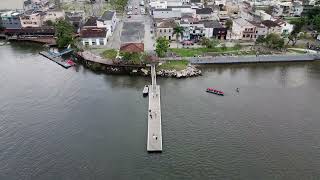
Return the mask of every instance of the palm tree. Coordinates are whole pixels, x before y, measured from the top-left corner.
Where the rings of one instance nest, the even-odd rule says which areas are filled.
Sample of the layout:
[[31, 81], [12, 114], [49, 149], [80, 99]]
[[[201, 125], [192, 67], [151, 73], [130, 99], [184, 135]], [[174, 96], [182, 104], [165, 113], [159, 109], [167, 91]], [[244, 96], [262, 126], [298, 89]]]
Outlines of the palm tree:
[[173, 35], [176, 35], [176, 39], [177, 47], [178, 49], [178, 45], [179, 37], [182, 36], [183, 36], [184, 31], [184, 27], [183, 27], [179, 25], [177, 25], [177, 26], [173, 28]]

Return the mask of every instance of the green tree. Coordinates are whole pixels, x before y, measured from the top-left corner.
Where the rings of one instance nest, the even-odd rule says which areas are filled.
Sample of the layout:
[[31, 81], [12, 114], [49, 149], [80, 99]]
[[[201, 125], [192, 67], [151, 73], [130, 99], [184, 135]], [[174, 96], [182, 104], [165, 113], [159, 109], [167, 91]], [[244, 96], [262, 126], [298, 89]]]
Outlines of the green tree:
[[233, 23], [234, 22], [230, 19], [228, 19], [225, 24], [225, 25], [228, 30], [232, 29]]
[[265, 38], [265, 45], [270, 48], [275, 49], [279, 49], [279, 50], [283, 48], [284, 46], [284, 39], [280, 37], [280, 35], [272, 33], [270, 34], [268, 34]]
[[301, 37], [300, 38], [300, 33], [302, 30], [302, 28], [306, 25], [307, 21], [305, 18], [297, 18], [299, 19], [295, 19], [289, 22], [294, 25], [293, 30], [289, 35], [288, 38], [289, 39], [287, 44], [292, 43], [292, 46], [294, 46]]
[[164, 37], [159, 37], [156, 41], [157, 45], [156, 43], [156, 50], [155, 50], [159, 58], [160, 57], [164, 57], [168, 50], [169, 46], [169, 41]]
[[173, 35], [176, 35], [176, 39], [177, 47], [178, 48], [179, 37], [182, 36], [183, 36], [184, 31], [184, 27], [177, 25], [177, 26], [173, 28]]
[[54, 26], [55, 24], [53, 21], [49, 20], [48, 20], [44, 22], [44, 25], [49, 26]]
[[258, 36], [258, 38], [257, 38], [255, 43], [257, 44], [261, 44], [265, 43], [265, 38], [262, 36]]
[[204, 46], [205, 46], [210, 49], [215, 48], [219, 43], [220, 42], [216, 39], [211, 39], [204, 37], [203, 36], [200, 40], [201, 45]]
[[75, 41], [74, 42], [73, 31], [73, 26], [67, 21], [63, 20], [59, 20], [56, 24], [56, 27], [55, 25], [57, 40], [57, 44], [59, 48], [63, 48], [69, 45], [74, 45]]

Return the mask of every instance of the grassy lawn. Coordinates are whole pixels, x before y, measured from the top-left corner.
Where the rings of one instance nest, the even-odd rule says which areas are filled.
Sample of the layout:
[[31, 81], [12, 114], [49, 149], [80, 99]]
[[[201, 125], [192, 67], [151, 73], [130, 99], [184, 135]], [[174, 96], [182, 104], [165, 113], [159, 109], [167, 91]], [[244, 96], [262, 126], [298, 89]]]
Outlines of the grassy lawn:
[[289, 49], [288, 51], [293, 53], [300, 54], [305, 54], [308, 53], [304, 50], [293, 49]]
[[164, 63], [158, 67], [159, 69], [168, 70], [181, 70], [186, 69], [189, 63], [188, 61], [184, 60], [170, 60], [166, 61], [166, 63]]
[[101, 56], [107, 59], [115, 59], [117, 55], [117, 51], [114, 49], [108, 49], [110, 50], [106, 50], [101, 53]]
[[176, 54], [181, 57], [190, 57], [202, 55], [205, 53], [213, 52], [220, 53], [225, 53], [233, 51], [237, 51], [240, 49], [236, 47], [227, 47], [223, 48], [221, 47], [217, 47], [215, 48], [171, 48], [170, 51]]

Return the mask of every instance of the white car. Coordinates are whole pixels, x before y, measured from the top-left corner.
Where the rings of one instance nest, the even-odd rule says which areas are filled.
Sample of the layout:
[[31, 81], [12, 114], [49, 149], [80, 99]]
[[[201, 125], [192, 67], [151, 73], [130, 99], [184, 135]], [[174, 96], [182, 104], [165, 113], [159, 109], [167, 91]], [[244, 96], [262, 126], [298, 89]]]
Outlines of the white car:
[[132, 6], [128, 6], [128, 10], [131, 11], [132, 10]]
[[141, 1], [140, 4], [140, 6], [144, 6], [144, 1]]
[[132, 11], [128, 11], [127, 14], [128, 15], [132, 15], [133, 14]]
[[142, 8], [140, 11], [143, 16], [145, 13], [145, 9]]

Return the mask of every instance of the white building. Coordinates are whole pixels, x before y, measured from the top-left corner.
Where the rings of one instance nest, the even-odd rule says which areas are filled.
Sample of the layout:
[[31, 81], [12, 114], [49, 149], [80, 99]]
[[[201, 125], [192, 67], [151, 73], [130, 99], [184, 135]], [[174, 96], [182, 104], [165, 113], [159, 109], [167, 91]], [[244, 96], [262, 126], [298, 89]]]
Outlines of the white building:
[[116, 12], [112, 11], [105, 11], [103, 15], [101, 17], [97, 22], [97, 26], [98, 28], [102, 28], [103, 27], [107, 29], [107, 35], [108, 37], [112, 35], [116, 27], [117, 21]]
[[107, 43], [107, 33], [105, 28], [82, 28], [80, 34], [82, 44], [86, 46], [97, 46], [106, 45]]
[[279, 20], [281, 19], [275, 21], [275, 23], [277, 23], [281, 28], [281, 34], [284, 35], [289, 35], [293, 30], [294, 25], [287, 22], [283, 20]]
[[89, 18], [86, 22], [82, 28], [80, 32], [80, 36], [82, 44], [86, 46], [97, 46], [106, 45], [108, 41], [108, 36], [107, 32], [109, 31], [111, 31], [104, 27], [98, 27], [97, 24], [100, 23], [104, 24], [103, 23], [102, 21], [99, 21], [97, 17], [89, 17]]
[[156, 9], [167, 9], [167, 1], [156, 1], [154, 2], [150, 2], [149, 4], [151, 8]]
[[21, 25], [23, 28], [30, 27], [40, 27], [42, 26], [44, 21], [43, 21], [45, 13], [43, 12], [33, 12], [33, 10], [28, 10], [30, 11], [26, 11], [23, 15], [20, 16]]

